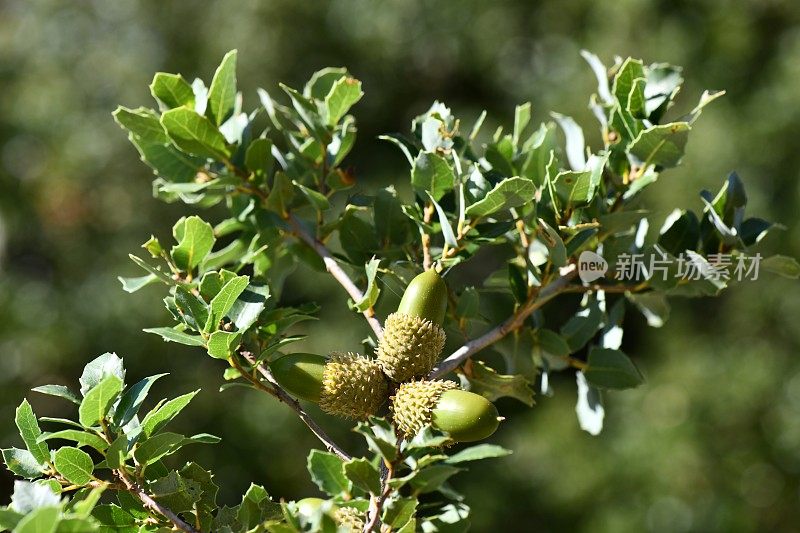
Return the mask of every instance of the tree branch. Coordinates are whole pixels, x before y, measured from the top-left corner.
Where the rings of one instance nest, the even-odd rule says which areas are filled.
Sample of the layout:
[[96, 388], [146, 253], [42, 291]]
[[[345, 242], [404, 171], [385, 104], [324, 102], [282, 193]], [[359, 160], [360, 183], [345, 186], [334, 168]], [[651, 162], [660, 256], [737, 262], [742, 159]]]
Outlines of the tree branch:
[[[257, 370], [270, 384], [272, 388], [267, 387], [257, 379], [249, 380], [261, 389], [271, 394], [294, 410], [300, 419], [325, 446], [329, 452], [334, 453], [342, 459], [346, 461], [350, 460], [352, 457], [336, 444], [332, 439], [301, 406], [298, 401], [286, 392], [277, 382], [267, 367], [262, 364], [258, 364], [254, 357], [250, 354], [242, 352], [242, 356], [252, 365], [256, 366]], [[240, 367], [238, 368], [246, 379], [249, 375]]]
[[115, 470], [116, 475], [125, 486], [127, 490], [137, 496], [145, 507], [167, 518], [176, 528], [187, 533], [199, 533], [196, 529], [181, 519], [178, 515], [168, 508], [160, 504], [141, 487], [129, 478], [122, 469]]
[[538, 294], [531, 298], [511, 316], [503, 322], [481, 336], [466, 343], [455, 351], [440, 363], [429, 375], [430, 379], [438, 378], [457, 368], [467, 358], [501, 339], [512, 331], [520, 327], [526, 318], [558, 294], [565, 291], [569, 283], [577, 273], [573, 264], [571, 271], [561, 275], [552, 282], [544, 287]]
[[[358, 288], [343, 269], [339, 265], [326, 246], [320, 242], [306, 231], [294, 216], [291, 214], [288, 220], [295, 234], [315, 251], [323, 261], [327, 270], [339, 283], [347, 292], [354, 302], [360, 301], [364, 295]], [[371, 308], [363, 312], [365, 318], [379, 340], [382, 336], [383, 331], [380, 322], [374, 315], [374, 310]]]
[[371, 495], [368, 512], [368, 520], [363, 530], [364, 533], [371, 533], [379, 526], [382, 509], [385, 502], [391, 492], [391, 487], [388, 483], [392, 477], [394, 469], [394, 464], [381, 463], [381, 483], [382, 485], [381, 494], [377, 495]]

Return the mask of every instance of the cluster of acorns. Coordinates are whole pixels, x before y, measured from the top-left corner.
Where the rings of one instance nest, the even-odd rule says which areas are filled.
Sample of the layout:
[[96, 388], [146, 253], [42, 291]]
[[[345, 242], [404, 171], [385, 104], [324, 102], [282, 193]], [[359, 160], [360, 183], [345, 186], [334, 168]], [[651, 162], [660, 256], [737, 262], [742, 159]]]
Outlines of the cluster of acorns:
[[328, 358], [316, 354], [298, 353], [282, 356], [271, 363], [270, 368], [276, 380], [290, 393], [300, 398], [317, 403], [326, 413], [362, 420], [376, 414], [393, 390], [390, 407], [396, 427], [404, 434], [412, 436], [428, 425], [448, 433], [453, 441], [466, 442], [484, 439], [496, 430], [500, 420], [495, 406], [482, 396], [459, 389], [455, 382], [425, 379], [437, 362], [445, 343], [445, 333], [442, 327], [447, 305], [447, 289], [445, 283], [435, 270], [431, 269], [415, 277], [406, 290], [397, 311], [387, 318], [382, 339], [379, 343], [376, 360], [351, 353], [334, 353]]

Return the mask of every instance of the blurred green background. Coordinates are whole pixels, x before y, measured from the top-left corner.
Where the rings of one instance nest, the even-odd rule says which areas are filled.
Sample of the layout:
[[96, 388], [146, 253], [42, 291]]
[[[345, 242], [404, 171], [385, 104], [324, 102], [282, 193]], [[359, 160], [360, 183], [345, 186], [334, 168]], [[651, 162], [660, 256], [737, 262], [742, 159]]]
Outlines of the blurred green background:
[[[764, 248], [800, 256], [800, 187], [800, 2], [770, 0], [659, 0], [501, 2], [243, 1], [105, 1], [5, 0], [0, 9], [0, 444], [17, 443], [12, 411], [27, 394], [39, 415], [64, 415], [68, 406], [26, 391], [43, 383], [75, 384], [83, 364], [103, 351], [115, 351], [126, 359], [130, 381], [162, 371], [173, 375], [158, 382], [156, 394], [173, 396], [199, 387], [204, 391], [177, 422], [181, 430], [221, 434], [222, 445], [189, 448], [183, 454], [216, 471], [223, 501], [234, 502], [251, 481], [262, 483], [276, 497], [292, 498], [314, 492], [304, 471], [306, 451], [317, 443], [287, 409], [254, 392], [237, 388], [218, 394], [222, 367], [199, 351], [164, 343], [140, 329], [168, 323], [159, 288], [150, 287], [132, 296], [123, 292], [115, 276], [139, 274], [126, 257], [153, 233], [164, 238], [185, 207], [163, 205], [150, 197], [150, 173], [109, 115], [116, 105], [152, 105], [147, 86], [157, 69], [209, 78], [226, 50], [240, 49], [239, 77], [247, 108], [256, 106], [255, 87], [273, 89], [280, 80], [299, 87], [318, 67], [345, 65], [364, 82], [366, 97], [355, 109], [360, 139], [350, 159], [359, 176], [358, 191], [408, 179], [404, 158], [392, 147], [376, 139], [380, 133], [408, 130], [409, 120], [439, 98], [468, 120], [485, 107], [496, 121], [511, 122], [514, 104], [531, 99], [538, 120], [552, 110], [576, 116], [594, 147], [601, 143], [586, 103], [596, 82], [578, 52], [586, 47], [610, 64], [615, 54], [684, 65], [687, 81], [678, 105], [689, 111], [703, 89], [727, 89], [728, 95], [708, 108], [695, 127], [683, 166], [664, 175], [645, 200], [662, 211], [678, 205], [699, 209], [701, 188], [717, 189], [727, 172], [736, 169], [747, 183], [752, 214], [785, 223], [789, 230], [770, 235]], [[623, 346], [648, 376], [645, 387], [606, 396], [606, 430], [596, 438], [579, 430], [574, 413], [575, 383], [570, 373], [556, 377], [555, 398], [540, 397], [534, 410], [510, 400], [498, 403], [507, 420], [494, 440], [515, 450], [513, 457], [477, 465], [453, 481], [473, 508], [473, 531], [800, 531], [800, 294], [797, 283], [764, 274], [758, 283], [745, 283], [715, 300], [674, 301], [672, 319], [660, 330], [649, 329], [631, 313]], [[313, 298], [323, 305], [322, 320], [309, 326], [308, 350], [355, 347], [366, 332], [362, 319], [344, 311], [342, 291], [322, 275], [300, 270], [291, 278], [284, 297], [290, 302]], [[359, 443], [344, 425], [326, 417], [323, 424], [352, 447]], [[12, 478], [3, 471], [0, 490], [7, 503]]]

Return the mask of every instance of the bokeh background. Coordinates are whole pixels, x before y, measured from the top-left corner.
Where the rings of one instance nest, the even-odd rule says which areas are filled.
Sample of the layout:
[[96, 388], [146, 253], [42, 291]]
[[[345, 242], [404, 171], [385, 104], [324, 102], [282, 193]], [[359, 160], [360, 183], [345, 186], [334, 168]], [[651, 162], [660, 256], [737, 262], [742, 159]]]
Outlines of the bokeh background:
[[[147, 86], [157, 69], [208, 79], [226, 50], [239, 48], [239, 77], [247, 106], [256, 106], [255, 87], [273, 89], [280, 80], [299, 87], [318, 67], [345, 65], [364, 82], [366, 97], [355, 109], [360, 139], [351, 157], [364, 191], [408, 178], [403, 157], [376, 135], [408, 129], [410, 119], [441, 98], [461, 116], [475, 117], [483, 107], [498, 121], [511, 122], [514, 104], [530, 100], [540, 121], [551, 109], [577, 117], [594, 147], [600, 142], [586, 102], [596, 83], [578, 51], [586, 47], [610, 64], [615, 54], [684, 65], [687, 81], [678, 106], [690, 110], [703, 88], [728, 90], [728, 95], [708, 108], [693, 132], [683, 167], [666, 173], [645, 195], [656, 210], [679, 205], [700, 209], [699, 190], [716, 187], [735, 168], [748, 186], [751, 213], [784, 223], [788, 229], [768, 237], [764, 249], [800, 255], [800, 148], [800, 3], [786, 0], [657, 0], [502, 2], [255, 1], [115, 1], [6, 0], [0, 3], [0, 445], [17, 443], [12, 411], [26, 394], [39, 414], [64, 415], [68, 406], [27, 391], [43, 383], [75, 384], [85, 362], [108, 350], [124, 356], [131, 381], [160, 371], [173, 374], [157, 384], [155, 394], [176, 395], [199, 387], [204, 390], [177, 422], [181, 429], [212, 432], [225, 438], [219, 446], [189, 448], [183, 454], [216, 471], [223, 502], [236, 501], [251, 481], [262, 483], [275, 497], [294, 498], [315, 491], [304, 471], [306, 452], [316, 442], [287, 409], [254, 392], [237, 388], [218, 394], [222, 367], [199, 351], [161, 342], [140, 329], [169, 322], [155, 285], [130, 296], [121, 290], [116, 275], [139, 275], [127, 258], [152, 232], [165, 238], [185, 207], [164, 205], [151, 198], [149, 172], [109, 115], [116, 105], [152, 105]], [[671, 320], [660, 330], [648, 329], [639, 318], [628, 320], [624, 346], [648, 376], [645, 387], [606, 396], [606, 428], [597, 438], [580, 431], [575, 418], [575, 377], [567, 374], [556, 378], [554, 398], [539, 397], [535, 409], [504, 399], [499, 406], [508, 418], [495, 440], [515, 450], [513, 457], [474, 465], [471, 473], [453, 479], [474, 510], [473, 531], [669, 531], [800, 531], [800, 293], [796, 282], [766, 275], [712, 300], [675, 301]], [[309, 350], [358, 343], [367, 330], [357, 316], [343, 312], [341, 291], [320, 275], [299, 269], [284, 294], [289, 301], [313, 298], [323, 305], [322, 320], [310, 326]], [[324, 426], [353, 447], [359, 442], [342, 424], [325, 418]], [[7, 503], [12, 477], [0, 475], [0, 500]]]

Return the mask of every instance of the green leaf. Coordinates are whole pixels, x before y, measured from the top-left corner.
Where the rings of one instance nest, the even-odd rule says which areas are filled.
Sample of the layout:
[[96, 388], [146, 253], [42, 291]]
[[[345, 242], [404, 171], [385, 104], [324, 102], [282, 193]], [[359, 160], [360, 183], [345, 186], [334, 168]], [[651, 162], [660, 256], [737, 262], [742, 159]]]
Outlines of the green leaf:
[[293, 179], [292, 184], [297, 187], [310, 204], [319, 212], [325, 211], [330, 208], [330, 203], [327, 197], [319, 192], [303, 185], [297, 181]]
[[168, 327], [159, 327], [157, 328], [147, 328], [142, 331], [154, 334], [161, 336], [165, 342], [176, 342], [180, 344], [192, 346], [206, 346], [203, 337], [196, 335], [191, 335], [181, 331]]
[[555, 266], [560, 267], [565, 266], [567, 262], [567, 255], [566, 248], [558, 232], [554, 229], [541, 218], [539, 220], [539, 224], [544, 231], [544, 234], [540, 236], [543, 243], [544, 243], [548, 250], [550, 262]]
[[581, 128], [571, 117], [565, 116], [554, 112], [550, 114], [556, 121], [564, 132], [566, 139], [566, 153], [570, 166], [573, 171], [582, 171], [586, 168], [585, 143], [584, 136]]
[[645, 210], [635, 210], [629, 211], [625, 210], [598, 216], [598, 221], [601, 226], [601, 234], [607, 235], [611, 235], [622, 232], [627, 232], [643, 218], [644, 218], [650, 213]]
[[254, 324], [265, 308], [267, 300], [270, 298], [269, 285], [259, 285], [251, 283], [247, 287], [238, 297], [229, 311], [227, 315], [233, 322], [237, 330], [242, 332], [248, 329]]
[[203, 261], [213, 247], [215, 240], [212, 226], [197, 216], [191, 216], [187, 218], [182, 218], [173, 226], [173, 234], [178, 244], [171, 249], [171, 256], [177, 267], [186, 272], [190, 272]]
[[134, 456], [139, 463], [143, 465], [154, 463], [164, 456], [172, 454], [180, 448], [186, 438], [182, 435], [169, 432], [165, 432], [148, 438], [143, 442], [139, 444], [134, 453]]
[[28, 450], [38, 463], [44, 464], [48, 462], [50, 458], [49, 450], [46, 444], [38, 442], [38, 438], [42, 433], [40, 429], [35, 415], [28, 401], [25, 399], [16, 410], [15, 417], [15, 423], [24, 442]]
[[123, 387], [123, 383], [116, 375], [108, 375], [86, 394], [79, 408], [79, 421], [85, 427], [93, 427], [103, 420], [121, 391]]
[[118, 276], [118, 280], [122, 283], [123, 290], [129, 293], [133, 293], [150, 284], [151, 284], [160, 280], [154, 273], [139, 277], [127, 277]]
[[479, 460], [489, 458], [503, 457], [512, 454], [513, 452], [500, 446], [488, 444], [480, 444], [462, 450], [448, 458], [445, 462], [449, 464], [456, 464], [464, 462]]
[[424, 200], [428, 192], [437, 202], [448, 192], [454, 188], [455, 176], [452, 169], [446, 160], [441, 156], [435, 153], [427, 152], [421, 152], [415, 160], [411, 175], [411, 181], [414, 188]]
[[[96, 487], [85, 493], [84, 499], [76, 502], [74, 496], [72, 501], [74, 503], [71, 511], [81, 518], [86, 518], [90, 516], [92, 511], [99, 501], [107, 486], [101, 485]], [[58, 533], [62, 533], [60, 529]], [[71, 530], [76, 532], [79, 530]]]
[[325, 107], [327, 114], [327, 123], [331, 126], [336, 125], [355, 103], [359, 101], [363, 95], [360, 81], [350, 77], [343, 76], [333, 84], [325, 99]]
[[432, 197], [429, 192], [428, 195], [437, 213], [443, 238], [446, 244], [454, 247], [458, 246], [457, 240], [446, 214], [443, 208]]
[[207, 321], [204, 328], [204, 332], [208, 333], [218, 329], [220, 322], [233, 307], [239, 297], [247, 287], [249, 283], [249, 276], [236, 276], [225, 283], [219, 291], [210, 302], [210, 310]]
[[424, 468], [411, 479], [411, 484], [414, 490], [413, 494], [420, 494], [432, 492], [439, 489], [444, 482], [463, 469], [448, 465], [441, 464]]
[[146, 377], [131, 387], [121, 396], [119, 404], [116, 406], [113, 418], [114, 427], [121, 427], [125, 425], [137, 414], [149, 391], [155, 381], [168, 374], [163, 373], [152, 376]]
[[180, 314], [184, 322], [188, 327], [197, 331], [202, 331], [208, 319], [208, 307], [205, 302], [196, 296], [183, 286], [177, 286], [175, 292], [175, 306]]
[[55, 533], [57, 529], [61, 512], [60, 508], [56, 507], [42, 507], [34, 511], [22, 518], [14, 529], [14, 533]]
[[478, 315], [480, 300], [479, 292], [473, 287], [466, 287], [458, 299], [456, 310], [456, 315], [461, 318], [474, 318]]
[[659, 292], [649, 292], [638, 294], [626, 294], [627, 298], [638, 308], [645, 318], [649, 326], [654, 327], [661, 327], [665, 323], [669, 316], [670, 310], [670, 306], [665, 295]]
[[129, 258], [138, 266], [155, 276], [161, 281], [169, 285], [177, 285], [177, 282], [173, 279], [167, 274], [162, 271], [158, 268], [152, 266], [137, 256], [129, 253]]
[[351, 481], [353, 485], [371, 494], [376, 495], [380, 494], [381, 488], [380, 474], [376, 468], [367, 459], [361, 458], [357, 458], [344, 463], [344, 471], [347, 478]]
[[418, 501], [416, 498], [408, 497], [400, 497], [395, 495], [387, 499], [384, 508], [382, 516], [382, 522], [393, 529], [401, 528], [411, 520], [412, 520], [417, 509]]
[[215, 358], [224, 360], [228, 359], [239, 344], [242, 334], [239, 332], [231, 332], [219, 330], [212, 333], [208, 339], [207, 350], [209, 355]]
[[112, 375], [118, 377], [120, 381], [124, 381], [125, 375], [125, 370], [123, 364], [123, 360], [114, 353], [105, 353], [88, 363], [84, 368], [79, 381], [81, 385], [80, 392], [84, 397], [88, 391], [97, 385], [107, 376]]
[[157, 72], [150, 86], [151, 95], [168, 108], [175, 108], [183, 106], [193, 107], [195, 98], [191, 85], [180, 75], [161, 72]]
[[800, 265], [795, 258], [781, 255], [775, 255], [761, 261], [761, 266], [764, 270], [769, 271], [790, 279], [796, 279], [800, 277]]
[[265, 202], [265, 206], [269, 209], [283, 216], [288, 214], [289, 207], [294, 197], [294, 186], [291, 179], [283, 172], [279, 171], [275, 173], [275, 175], [272, 188]]
[[622, 351], [595, 347], [590, 350], [588, 358], [588, 367], [583, 372], [589, 383], [600, 388], [623, 389], [635, 387], [643, 383], [643, 377], [631, 360]]
[[634, 155], [645, 164], [652, 164], [667, 168], [677, 166], [683, 157], [690, 127], [687, 122], [677, 122], [668, 124], [653, 126], [642, 131], [638, 135], [628, 148], [629, 152]]
[[54, 458], [54, 464], [59, 473], [70, 482], [76, 485], [86, 485], [92, 478], [92, 474], [94, 467], [91, 457], [85, 452], [77, 448], [71, 447], [63, 447], [55, 451]]
[[17, 525], [24, 516], [9, 508], [5, 507], [0, 507], [0, 528], [4, 531], [12, 531]]
[[342, 494], [348, 494], [350, 490], [350, 483], [345, 474], [344, 465], [342, 459], [332, 453], [316, 450], [312, 450], [308, 456], [307, 465], [308, 470], [314, 482], [322, 491], [334, 496]]
[[33, 388], [32, 391], [52, 396], [60, 397], [78, 405], [80, 404], [80, 399], [77, 394], [67, 387], [62, 385], [51, 385], [44, 385]]
[[379, 190], [375, 197], [373, 207], [373, 220], [377, 236], [382, 246], [386, 247], [390, 245], [401, 245], [406, 243], [410, 234], [411, 227], [410, 222], [403, 212], [395, 188], [390, 186]]
[[637, 79], [645, 77], [644, 67], [641, 60], [631, 58], [627, 58], [618, 70], [613, 82], [612, 92], [623, 110], [629, 108], [629, 99], [632, 90]]
[[134, 528], [136, 521], [134, 517], [120, 507], [114, 504], [106, 504], [95, 507], [91, 515], [98, 520], [102, 525], [112, 529], [110, 531], [120, 531], [133, 533], [138, 530]]
[[50, 433], [46, 433], [40, 436], [38, 440], [42, 442], [55, 439], [62, 439], [76, 442], [78, 447], [89, 446], [101, 452], [103, 452], [109, 445], [97, 434], [90, 432], [73, 429], [68, 429]]
[[249, 530], [255, 527], [266, 520], [279, 518], [282, 514], [280, 505], [273, 502], [265, 489], [259, 485], [251, 484], [244, 496], [238, 510], [236, 517], [239, 522]]
[[374, 306], [377, 301], [380, 291], [376, 278], [380, 262], [377, 258], [373, 257], [365, 266], [368, 284], [363, 297], [360, 301], [354, 303], [354, 308], [358, 311], [363, 313]]
[[522, 135], [530, 121], [531, 115], [531, 105], [530, 101], [515, 107], [514, 123], [512, 140], [515, 147], [519, 147]]
[[495, 212], [525, 205], [533, 200], [536, 189], [534, 184], [530, 179], [519, 177], [511, 177], [503, 180], [499, 183], [495, 185], [493, 189], [488, 192], [486, 196], [479, 201], [469, 206], [466, 210], [465, 215], [478, 218], [486, 216]]
[[16, 475], [29, 479], [33, 479], [41, 476], [45, 470], [45, 466], [38, 461], [30, 451], [12, 447], [10, 448], [2, 449], [2, 453], [3, 461], [8, 469]]
[[374, 254], [376, 250], [380, 247], [373, 226], [355, 214], [355, 209], [348, 209], [342, 217], [339, 229], [340, 242], [344, 250], [353, 263], [362, 264], [367, 263]]
[[193, 510], [195, 504], [199, 501], [202, 494], [202, 490], [199, 483], [190, 479], [185, 479], [176, 471], [171, 471], [168, 475], [160, 478], [150, 483], [148, 487], [150, 492], [157, 502], [165, 506], [174, 512], [181, 513]]
[[208, 97], [208, 106], [207, 111], [218, 127], [226, 120], [233, 110], [236, 96], [236, 68], [237, 50], [234, 49], [228, 52], [223, 58], [215, 73], [209, 88]]
[[567, 342], [571, 354], [582, 348], [596, 333], [601, 326], [603, 314], [600, 310], [596, 302], [591, 302], [589, 306], [584, 308], [571, 318], [561, 327], [560, 332]]
[[595, 195], [599, 184], [601, 180], [604, 167], [610, 154], [606, 153], [601, 156], [591, 155], [585, 166], [590, 170], [578, 171], [568, 171], [559, 173], [554, 180], [555, 189], [559, 197], [564, 203], [565, 206], [582, 206], [591, 202]]
[[366, 439], [370, 450], [387, 460], [392, 461], [397, 457], [397, 437], [392, 426], [383, 419], [375, 418], [371, 418], [370, 423], [362, 422], [356, 426], [355, 431], [362, 434]]
[[253, 140], [247, 148], [245, 159], [245, 164], [248, 170], [257, 176], [262, 177], [266, 176], [270, 171], [273, 165], [274, 157], [272, 154], [272, 142], [264, 137]]
[[529, 406], [534, 405], [533, 392], [527, 379], [522, 375], [503, 375], [479, 361], [473, 361], [471, 375], [465, 378], [468, 382], [467, 390], [483, 396], [491, 401], [504, 397], [512, 397]]
[[173, 143], [180, 149], [191, 154], [215, 160], [225, 160], [230, 156], [230, 152], [225, 143], [225, 138], [209, 120], [190, 109], [183, 107], [164, 112], [161, 117], [161, 123]]
[[119, 435], [109, 446], [106, 451], [106, 463], [109, 468], [116, 469], [123, 465], [128, 457], [129, 448], [127, 435]]
[[177, 416], [181, 410], [185, 408], [199, 391], [199, 389], [168, 401], [159, 407], [149, 412], [141, 422], [142, 433], [144, 436], [149, 437], [154, 434]]
[[129, 139], [136, 148], [142, 160], [153, 169], [156, 174], [169, 181], [176, 182], [186, 182], [193, 179], [202, 165], [202, 161], [192, 156], [183, 153], [170, 144], [169, 138], [160, 122], [158, 117], [152, 110], [141, 108], [132, 110], [120, 106], [114, 113], [114, 118], [118, 124], [129, 132]]

